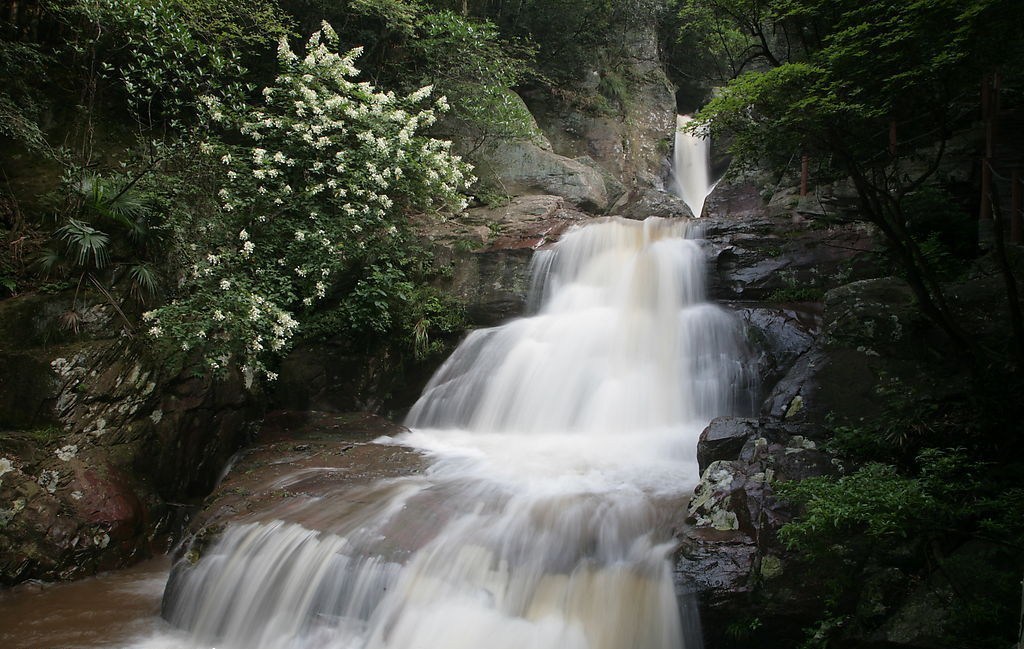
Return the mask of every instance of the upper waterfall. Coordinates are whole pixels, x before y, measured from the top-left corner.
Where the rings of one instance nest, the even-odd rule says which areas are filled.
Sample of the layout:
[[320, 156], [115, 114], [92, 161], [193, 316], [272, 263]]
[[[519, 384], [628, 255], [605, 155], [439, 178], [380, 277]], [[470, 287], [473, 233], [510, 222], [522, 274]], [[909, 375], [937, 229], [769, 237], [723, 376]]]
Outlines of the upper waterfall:
[[704, 257], [697, 243], [685, 238], [687, 222], [652, 219], [642, 222], [614, 219], [569, 232], [553, 249], [537, 253], [534, 259], [534, 289], [539, 306], [537, 313], [496, 328], [474, 331], [434, 376], [405, 422], [412, 428], [465, 428], [480, 432], [613, 432], [624, 433], [702, 421], [732, 411], [739, 387], [744, 387], [742, 337], [731, 314], [704, 302]]
[[670, 186], [671, 191], [682, 198], [690, 208], [694, 217], [701, 217], [706, 198], [715, 187], [710, 178], [710, 141], [706, 136], [694, 134], [685, 130], [686, 125], [693, 119], [688, 115], [678, 115], [675, 134], [672, 179]]

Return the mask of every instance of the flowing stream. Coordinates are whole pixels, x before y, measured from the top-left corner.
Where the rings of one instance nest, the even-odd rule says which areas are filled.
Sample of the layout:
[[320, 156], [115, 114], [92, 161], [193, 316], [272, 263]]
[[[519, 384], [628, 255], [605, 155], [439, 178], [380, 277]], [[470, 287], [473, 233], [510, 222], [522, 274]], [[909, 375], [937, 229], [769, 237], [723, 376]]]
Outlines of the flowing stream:
[[473, 332], [438, 371], [408, 416], [409, 433], [382, 442], [415, 446], [430, 457], [429, 468], [420, 474], [376, 482], [355, 497], [361, 507], [318, 512], [315, 523], [263, 519], [230, 526], [193, 566], [183, 562], [173, 574], [164, 597], [165, 624], [134, 639], [131, 646], [148, 649], [480, 649], [696, 649], [702, 642], [675, 594], [671, 570], [672, 527], [698, 478], [695, 457], [697, 435], [712, 417], [743, 409], [753, 394], [745, 339], [735, 317], [703, 300], [703, 258], [697, 242], [686, 238], [686, 221], [608, 219], [571, 231], [555, 246], [534, 256], [533, 314], [495, 328]]
[[673, 175], [670, 187], [672, 192], [683, 199], [695, 217], [701, 217], [705, 201], [717, 183], [710, 181], [710, 142], [707, 137], [694, 134], [683, 130], [692, 119], [689, 115], [677, 115], [677, 123], [674, 144]]

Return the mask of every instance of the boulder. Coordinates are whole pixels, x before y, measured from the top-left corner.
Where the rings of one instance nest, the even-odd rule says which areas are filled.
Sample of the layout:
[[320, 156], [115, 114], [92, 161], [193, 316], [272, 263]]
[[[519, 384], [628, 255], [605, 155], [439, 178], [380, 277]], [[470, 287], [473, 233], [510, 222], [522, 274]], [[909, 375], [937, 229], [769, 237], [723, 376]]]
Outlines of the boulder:
[[940, 333], [917, 311], [912, 293], [904, 281], [896, 278], [878, 278], [853, 282], [828, 291], [824, 297], [824, 307], [821, 317], [821, 336], [791, 364], [789, 369], [766, 394], [761, 413], [789, 421], [824, 422], [829, 416], [837, 423], [850, 424], [880, 416], [886, 405], [878, 391], [880, 381], [892, 379], [917, 384], [926, 365], [941, 360], [944, 341]]
[[774, 305], [765, 305], [757, 303], [733, 303], [732, 307], [746, 325], [748, 338], [757, 355], [758, 372], [762, 394], [771, 393], [775, 386], [812, 347], [821, 329], [821, 307], [815, 303], [793, 303]]
[[70, 295], [29, 295], [0, 301], [0, 325], [9, 335], [0, 342], [0, 544], [5, 549], [0, 564], [0, 584], [11, 584], [28, 579], [68, 579], [123, 566], [168, 549], [181, 528], [186, 509], [179, 504], [202, 495], [214, 484], [225, 462], [248, 434], [247, 424], [259, 416], [260, 408], [237, 374], [221, 381], [195, 374], [189, 364], [160, 363], [129, 338], [117, 336], [122, 326], [106, 303], [79, 295], [79, 337], [56, 326], [56, 319], [70, 308]]
[[823, 212], [803, 210], [801, 201], [784, 199], [791, 188], [777, 189], [767, 201], [757, 188], [768, 185], [769, 179], [739, 175], [722, 179], [707, 198], [704, 218], [700, 219], [709, 257], [709, 294], [716, 300], [765, 300], [775, 302], [820, 301], [828, 289], [860, 279], [876, 277], [884, 273], [877, 251], [879, 238], [872, 227], [856, 220], [856, 214], [835, 210]]
[[502, 190], [512, 195], [537, 194], [553, 194], [564, 198], [573, 205], [592, 212], [602, 212], [610, 203], [602, 174], [591, 166], [548, 150], [531, 141], [518, 140], [507, 142], [496, 142], [485, 146], [476, 154], [478, 172], [484, 180], [499, 185]]
[[714, 419], [701, 436], [697, 452], [703, 475], [688, 506], [689, 523], [678, 531], [679, 548], [675, 556], [675, 579], [680, 596], [697, 594], [706, 647], [775, 647], [799, 644], [802, 626], [816, 618], [824, 590], [822, 579], [777, 541], [777, 530], [793, 516], [788, 507], [774, 497], [773, 485], [779, 482], [835, 473], [832, 458], [817, 447], [822, 434], [820, 427], [794, 425], [767, 419], [722, 418]]
[[681, 198], [665, 191], [647, 188], [637, 190], [623, 199], [622, 216], [629, 218], [641, 220], [651, 217], [672, 218], [693, 218], [691, 210]]
[[854, 348], [872, 355], [883, 355], [889, 358], [921, 358], [925, 353], [922, 345], [927, 344], [935, 332], [918, 308], [911, 287], [903, 280], [892, 276], [854, 282], [829, 290], [824, 297], [825, 304], [824, 333], [826, 343], [833, 348]]

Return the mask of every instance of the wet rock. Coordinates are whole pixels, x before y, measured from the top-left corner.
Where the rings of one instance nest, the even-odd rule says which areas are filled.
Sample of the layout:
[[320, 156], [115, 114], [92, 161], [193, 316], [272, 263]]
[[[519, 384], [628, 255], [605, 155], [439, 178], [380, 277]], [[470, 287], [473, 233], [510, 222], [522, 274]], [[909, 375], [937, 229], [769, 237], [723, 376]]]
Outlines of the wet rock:
[[[705, 200], [704, 214], [708, 217], [716, 217], [735, 220], [742, 219], [759, 219], [767, 216], [767, 204], [757, 187], [764, 184], [756, 179], [741, 177], [739, 178], [725, 178], [719, 182]], [[712, 151], [716, 150], [713, 144]]]
[[748, 338], [757, 355], [757, 363], [762, 394], [771, 393], [775, 386], [812, 347], [821, 329], [821, 306], [815, 303], [794, 303], [775, 305], [764, 305], [753, 303], [733, 303], [732, 308], [747, 325]]
[[146, 536], [152, 515], [160, 513], [161, 502], [95, 448], [79, 453], [76, 445], [55, 446], [57, 442], [24, 437], [24, 433], [0, 433], [0, 466], [10, 466], [0, 477], [0, 548], [0, 584], [11, 585], [30, 578], [66, 579], [88, 575], [100, 570], [119, 567], [148, 555], [150, 550]]
[[626, 202], [622, 211], [622, 216], [640, 220], [650, 217], [673, 218], [693, 218], [691, 210], [681, 198], [667, 192], [654, 189], [640, 189], [633, 193]]
[[178, 551], [194, 563], [207, 545], [215, 540], [226, 526], [240, 522], [282, 520], [325, 531], [346, 512], [358, 513], [365, 504], [359, 490], [379, 481], [418, 473], [425, 465], [423, 455], [407, 447], [376, 442], [379, 437], [397, 435], [407, 429], [389, 420], [369, 413], [346, 413], [275, 411], [268, 414], [254, 444], [239, 452], [222, 479], [190, 525], [186, 543]]
[[730, 300], [766, 300], [780, 302], [819, 301], [828, 289], [860, 278], [878, 276], [874, 231], [861, 224], [832, 225], [824, 227], [818, 222], [796, 215], [774, 217], [754, 214], [736, 216], [711, 216], [700, 219], [709, 262], [709, 294], [713, 299]]
[[700, 473], [704, 474], [711, 463], [718, 461], [728, 461], [738, 458], [741, 450], [752, 433], [752, 421], [755, 428], [757, 420], [731, 417], [721, 417], [713, 420], [702, 432], [698, 441], [697, 454]]
[[[698, 598], [707, 646], [784, 646], [800, 637], [800, 628], [819, 612], [822, 581], [777, 541], [777, 530], [792, 517], [792, 511], [774, 496], [773, 485], [779, 482], [835, 473], [832, 458], [817, 447], [822, 431], [819, 427], [789, 424], [767, 419], [717, 418], [702, 434], [697, 452], [703, 475], [688, 506], [689, 524], [678, 531], [679, 549], [674, 557], [677, 591], [694, 593]], [[769, 644], [758, 644], [753, 636], [737, 643], [737, 625], [741, 623], [759, 627], [757, 635], [771, 640]]]
[[527, 195], [514, 197], [502, 204], [474, 208], [457, 218], [442, 223], [423, 221], [417, 224], [418, 234], [432, 246], [438, 263], [452, 267], [452, 276], [441, 284], [442, 289], [465, 304], [470, 323], [477, 326], [492, 326], [524, 312], [530, 285], [530, 265], [534, 251], [554, 243], [568, 229], [593, 217], [575, 209], [562, 197], [551, 195]]
[[49, 326], [26, 315], [35, 311], [55, 317], [65, 310], [67, 296], [22, 296], [0, 302], [0, 321], [27, 326], [23, 334], [0, 342], [0, 359], [17, 361], [0, 363], [0, 481], [0, 544], [5, 549], [0, 564], [0, 583], [10, 584], [27, 579], [67, 579], [126, 565], [157, 552], [165, 552], [180, 526], [182, 508], [176, 504], [203, 494], [212, 486], [225, 462], [250, 432], [247, 426], [261, 411], [237, 375], [215, 383], [211, 377], [198, 378], [189, 366], [160, 363], [119, 333], [108, 317], [106, 305], [79, 302], [79, 310], [96, 316], [83, 317], [83, 337], [54, 344], [42, 333]]

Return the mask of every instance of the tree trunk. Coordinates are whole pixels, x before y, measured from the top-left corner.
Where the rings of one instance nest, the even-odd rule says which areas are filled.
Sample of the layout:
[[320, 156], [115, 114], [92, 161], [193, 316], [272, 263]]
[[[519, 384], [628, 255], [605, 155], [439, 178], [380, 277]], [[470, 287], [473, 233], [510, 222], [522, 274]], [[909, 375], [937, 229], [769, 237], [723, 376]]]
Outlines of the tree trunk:
[[1011, 203], [1010, 226], [1011, 235], [1010, 240], [1014, 243], [1020, 243], [1024, 242], [1024, 215], [1022, 215], [1022, 195], [1021, 176], [1020, 169], [1014, 169], [1011, 175]]
[[1016, 281], [1007, 256], [1004, 238], [1002, 213], [1000, 209], [998, 193], [994, 192], [991, 198], [995, 216], [994, 231], [995, 252], [1000, 270], [1003, 276], [1013, 340], [1014, 359], [1018, 370], [1024, 367], [1024, 321], [1022, 317], [1019, 293]]
[[801, 197], [808, 195], [809, 166], [809, 157], [807, 154], [803, 154], [801, 160], [801, 169], [800, 192]]

